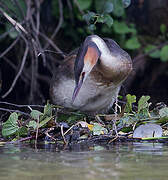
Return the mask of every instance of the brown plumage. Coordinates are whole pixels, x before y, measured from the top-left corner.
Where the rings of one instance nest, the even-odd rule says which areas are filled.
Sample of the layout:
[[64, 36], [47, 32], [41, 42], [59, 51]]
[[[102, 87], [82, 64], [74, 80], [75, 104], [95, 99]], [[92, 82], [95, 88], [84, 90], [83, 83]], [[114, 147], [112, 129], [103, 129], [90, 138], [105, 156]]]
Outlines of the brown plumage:
[[55, 73], [53, 77], [50, 89], [51, 100], [55, 104], [61, 105], [68, 108], [77, 109], [91, 114], [107, 112], [114, 102], [119, 92], [122, 83], [128, 76], [132, 69], [132, 62], [130, 56], [123, 50], [119, 46], [116, 42], [111, 39], [106, 38], [102, 39], [96, 35], [92, 35], [87, 37], [81, 47], [77, 50], [69, 54], [66, 58], [66, 63], [60, 66]]

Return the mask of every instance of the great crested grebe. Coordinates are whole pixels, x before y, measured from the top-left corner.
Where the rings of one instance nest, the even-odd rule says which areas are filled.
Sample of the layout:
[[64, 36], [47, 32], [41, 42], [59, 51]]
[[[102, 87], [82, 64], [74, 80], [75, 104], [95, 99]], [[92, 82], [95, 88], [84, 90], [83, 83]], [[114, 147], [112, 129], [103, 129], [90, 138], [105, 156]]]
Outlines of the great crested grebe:
[[52, 82], [50, 88], [50, 94], [52, 102], [59, 105], [63, 106], [67, 108], [75, 109], [92, 114], [101, 113], [106, 113], [113, 104], [115, 100], [118, 95], [122, 82], [127, 78], [132, 69], [132, 61], [128, 53], [121, 49], [119, 45], [113, 40], [108, 38], [103, 39], [96, 35], [89, 35], [85, 40], [81, 46], [78, 50], [71, 53], [66, 57], [66, 62], [58, 68], [53, 77]]

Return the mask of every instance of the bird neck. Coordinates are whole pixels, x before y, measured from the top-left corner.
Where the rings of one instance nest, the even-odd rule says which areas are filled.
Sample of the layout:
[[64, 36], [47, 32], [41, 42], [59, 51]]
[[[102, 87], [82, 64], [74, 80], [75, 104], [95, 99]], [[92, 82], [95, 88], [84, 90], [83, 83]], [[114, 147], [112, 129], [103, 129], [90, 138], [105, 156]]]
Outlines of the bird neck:
[[92, 41], [96, 44], [99, 49], [101, 53], [99, 60], [100, 60], [98, 64], [97, 62], [96, 68], [103, 76], [103, 77], [109, 81], [110, 79], [110, 81], [118, 84], [118, 83], [123, 81], [126, 78], [130, 71], [132, 66], [131, 65], [131, 64], [126, 62], [126, 59], [122, 59], [120, 56], [120, 54], [112, 54], [104, 41], [104, 40], [99, 37], [95, 35], [93, 36], [92, 37]]
[[103, 73], [104, 76], [108, 78], [110, 78], [116, 74], [117, 76], [118, 72], [118, 69], [121, 63], [121, 62], [118, 61], [117, 57], [113, 56], [110, 51], [103, 39], [102, 39], [99, 37], [95, 35], [93, 36], [92, 37], [92, 41], [96, 44], [99, 49], [101, 53], [100, 57], [100, 61], [97, 65], [97, 68], [100, 69], [101, 73]]
[[111, 55], [110, 51], [103, 39], [100, 38], [100, 37], [96, 35], [92, 35], [91, 39], [97, 46], [101, 53], [101, 54], [100, 58], [102, 59], [106, 59], [105, 58]]

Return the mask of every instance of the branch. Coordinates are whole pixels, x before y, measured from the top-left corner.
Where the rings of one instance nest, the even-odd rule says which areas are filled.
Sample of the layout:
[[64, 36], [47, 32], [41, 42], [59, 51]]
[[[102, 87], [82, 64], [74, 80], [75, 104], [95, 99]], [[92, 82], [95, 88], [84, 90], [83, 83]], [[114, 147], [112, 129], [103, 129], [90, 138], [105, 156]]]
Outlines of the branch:
[[20, 36], [18, 36], [12, 44], [2, 53], [1, 52], [0, 58], [1, 58], [9, 52], [17, 43], [20, 38]]
[[40, 36], [42, 36], [47, 42], [48, 40], [48, 42], [58, 53], [62, 55], [63, 59], [64, 58], [66, 57], [62, 50], [61, 50], [56, 46], [58, 45], [55, 45], [53, 41], [50, 39], [44, 34], [40, 32], [39, 31]]
[[76, 5], [78, 9], [82, 16], [83, 14], [84, 16], [84, 13], [81, 9], [78, 2], [76, 1], [78, 0], [74, 0], [74, 2]]
[[28, 34], [28, 33], [23, 27], [23, 26], [12, 18], [5, 12], [1, 9], [0, 8], [0, 13], [2, 13], [6, 18], [15, 28], [19, 33], [20, 31], [20, 30], [26, 34]]
[[20, 105], [12, 103], [1, 101], [0, 100], [0, 104], [10, 105], [11, 106], [20, 107], [21, 108], [26, 107], [30, 109], [29, 107], [37, 107], [44, 108], [44, 106], [40, 105], [27, 105], [23, 104], [25, 105]]
[[23, 70], [24, 65], [28, 54], [28, 51], [29, 49], [27, 44], [26, 48], [22, 61], [21, 66], [12, 84], [10, 88], [2, 97], [3, 98], [4, 98], [9, 95], [9, 94], [13, 89], [17, 81]]
[[[62, 25], [63, 21], [63, 8], [62, 1], [60, 0], [58, 0], [59, 6], [59, 21], [57, 26], [54, 32], [50, 38], [52, 41], [60, 29]], [[44, 49], [47, 49], [50, 43], [49, 42], [45, 45]]]
[[17, 110], [12, 110], [4, 108], [0, 108], [0, 111], [12, 112], [16, 112], [30, 117], [30, 114]]

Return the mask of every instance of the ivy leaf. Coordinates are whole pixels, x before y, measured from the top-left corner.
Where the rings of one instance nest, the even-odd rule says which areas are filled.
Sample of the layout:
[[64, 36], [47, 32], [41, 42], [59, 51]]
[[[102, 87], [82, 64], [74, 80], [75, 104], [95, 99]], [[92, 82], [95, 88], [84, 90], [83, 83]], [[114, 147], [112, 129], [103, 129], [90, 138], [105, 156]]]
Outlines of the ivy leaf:
[[18, 122], [17, 124], [18, 118], [18, 114], [15, 112], [11, 114], [8, 119], [3, 125], [2, 128], [2, 135], [5, 137], [15, 134], [19, 129]]
[[113, 3], [108, 1], [106, 2], [105, 3], [103, 9], [103, 13], [111, 13], [113, 10]]
[[32, 112], [30, 114], [33, 119], [38, 120], [40, 116], [41, 115], [42, 115], [44, 114], [37, 110], [32, 110]]
[[88, 27], [89, 30], [92, 31], [96, 30], [96, 26], [94, 24], [90, 24]]
[[128, 49], [132, 50], [140, 48], [141, 45], [140, 44], [137, 37], [135, 36], [132, 37], [126, 41], [125, 47]]
[[92, 1], [88, 0], [87, 0], [77, 0], [81, 10], [85, 10], [89, 9], [90, 5], [91, 7]]
[[47, 124], [53, 117], [52, 115], [51, 117], [47, 117], [39, 123], [39, 128]]
[[133, 33], [134, 30], [133, 29], [128, 27], [128, 26], [124, 21], [120, 22], [118, 21], [114, 21], [114, 26], [113, 27], [115, 32], [119, 34], [122, 34]]
[[122, 0], [122, 1], [124, 8], [126, 8], [131, 4], [131, 0]]
[[168, 107], [165, 107], [159, 110], [159, 115], [162, 117], [168, 117]]
[[165, 62], [168, 61], [168, 45], [164, 46], [161, 50], [160, 55], [161, 61]]
[[150, 98], [150, 96], [143, 96], [139, 99], [138, 104], [138, 112], [139, 114], [141, 110], [146, 109], [150, 106], [149, 105], [148, 101]]
[[94, 12], [90, 12], [90, 10], [88, 13], [83, 15], [83, 19], [88, 22], [95, 17], [96, 14]]
[[128, 112], [132, 112], [132, 104], [136, 102], [136, 96], [134, 95], [127, 94], [129, 95], [126, 96], [127, 102], [125, 109], [125, 112], [130, 113]]
[[98, 123], [94, 123], [93, 130], [93, 135], [99, 135], [103, 134], [108, 133], [108, 130], [105, 128], [101, 126], [102, 125]]
[[27, 136], [28, 130], [27, 128], [23, 126], [24, 127], [19, 128], [18, 131], [19, 136]]
[[103, 8], [105, 3], [106, 2], [101, 0], [97, 0], [93, 3], [95, 3], [96, 12], [101, 13], [103, 12]]
[[106, 25], [110, 28], [113, 24], [113, 19], [110, 15], [106, 14], [105, 16], [104, 14], [104, 21]]
[[[160, 50], [157, 50], [149, 54], [150, 57], [155, 58], [160, 58]], [[146, 46], [144, 50], [146, 54], [147, 53], [151, 51], [157, 47], [154, 45], [150, 45], [150, 44]]]
[[97, 22], [100, 23], [104, 23], [105, 22], [105, 18], [104, 15], [101, 15], [97, 17]]
[[28, 128], [32, 128], [31, 127], [35, 130], [37, 127], [37, 122], [35, 121], [29, 121]]
[[124, 15], [125, 10], [124, 12], [124, 6], [122, 2], [122, 0], [116, 0], [114, 1], [113, 2], [114, 8], [113, 13], [115, 16], [120, 17], [123, 15]]
[[50, 116], [48, 117], [52, 116], [52, 105], [48, 103], [44, 106], [44, 114], [43, 112], [44, 116]]

